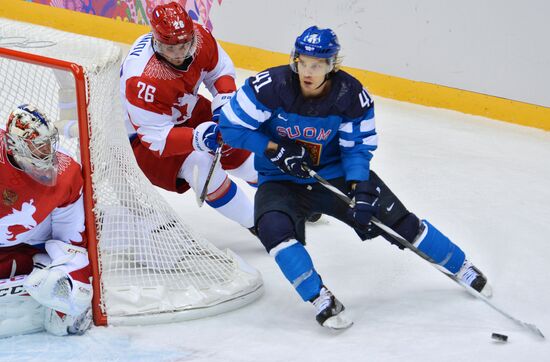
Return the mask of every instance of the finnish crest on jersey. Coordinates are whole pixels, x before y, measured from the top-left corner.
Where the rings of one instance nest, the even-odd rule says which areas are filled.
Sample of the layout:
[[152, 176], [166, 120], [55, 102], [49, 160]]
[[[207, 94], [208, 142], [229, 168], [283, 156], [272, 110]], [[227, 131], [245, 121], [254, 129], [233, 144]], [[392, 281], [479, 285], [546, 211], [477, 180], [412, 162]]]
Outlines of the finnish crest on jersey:
[[4, 205], [8, 206], [12, 206], [17, 202], [18, 198], [18, 196], [16, 192], [12, 190], [6, 189], [4, 189], [2, 193], [2, 200]]
[[299, 139], [295, 142], [303, 146], [307, 151], [308, 152], [312, 162], [314, 166], [318, 166], [320, 163], [322, 148], [322, 144], [311, 142], [305, 141]]

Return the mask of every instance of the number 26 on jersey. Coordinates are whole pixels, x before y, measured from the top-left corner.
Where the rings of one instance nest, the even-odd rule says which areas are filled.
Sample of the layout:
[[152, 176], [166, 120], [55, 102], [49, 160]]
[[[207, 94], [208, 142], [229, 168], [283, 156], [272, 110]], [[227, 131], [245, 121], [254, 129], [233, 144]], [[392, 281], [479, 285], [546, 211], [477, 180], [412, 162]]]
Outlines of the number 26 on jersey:
[[136, 83], [139, 89], [138, 96], [139, 99], [142, 99], [146, 102], [150, 103], [154, 101], [154, 94], [156, 90], [157, 89], [153, 86], [140, 81], [140, 82]]

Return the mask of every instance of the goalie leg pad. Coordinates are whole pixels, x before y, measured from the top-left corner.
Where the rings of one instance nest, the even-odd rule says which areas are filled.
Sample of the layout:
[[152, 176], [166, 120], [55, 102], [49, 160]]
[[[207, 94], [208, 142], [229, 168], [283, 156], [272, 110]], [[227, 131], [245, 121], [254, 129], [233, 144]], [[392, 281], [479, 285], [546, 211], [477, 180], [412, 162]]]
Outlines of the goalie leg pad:
[[423, 228], [422, 232], [414, 244], [417, 248], [433, 260], [437, 264], [445, 268], [452, 273], [456, 274], [464, 263], [465, 255], [463, 251], [446, 236], [426, 220], [422, 220]]
[[92, 313], [90, 308], [86, 310], [78, 316], [71, 316], [46, 307], [44, 315], [44, 326], [47, 332], [57, 336], [74, 335], [80, 335], [84, 334], [91, 324], [92, 320]]
[[291, 239], [280, 244], [271, 250], [270, 255], [274, 256], [279, 267], [287, 279], [293, 286], [304, 301], [308, 301], [319, 294], [322, 286], [321, 278], [314, 268], [311, 258], [304, 246], [295, 239]]
[[12, 278], [0, 280], [0, 338], [39, 332], [44, 330], [43, 320], [44, 318], [44, 307], [31, 297], [26, 291], [23, 285], [26, 275], [20, 275]]

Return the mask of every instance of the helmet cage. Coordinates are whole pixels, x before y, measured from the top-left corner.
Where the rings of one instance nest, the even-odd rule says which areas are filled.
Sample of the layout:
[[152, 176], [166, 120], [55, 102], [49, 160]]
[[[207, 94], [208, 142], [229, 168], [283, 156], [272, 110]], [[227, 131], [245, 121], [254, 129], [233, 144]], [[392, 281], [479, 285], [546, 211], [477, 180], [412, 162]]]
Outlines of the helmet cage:
[[35, 180], [45, 185], [50, 186], [55, 185], [57, 177], [58, 160], [56, 154], [59, 140], [57, 128], [51, 122], [33, 106], [23, 105], [13, 111], [10, 115], [7, 123], [5, 137], [7, 153], [12, 156], [18, 167]]

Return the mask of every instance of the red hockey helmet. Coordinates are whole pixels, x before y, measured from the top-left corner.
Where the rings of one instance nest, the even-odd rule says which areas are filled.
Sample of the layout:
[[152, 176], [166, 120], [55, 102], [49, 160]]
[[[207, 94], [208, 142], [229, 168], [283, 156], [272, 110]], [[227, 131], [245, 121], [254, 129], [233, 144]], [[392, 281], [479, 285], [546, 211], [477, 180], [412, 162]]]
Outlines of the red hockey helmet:
[[168, 3], [170, 4], [159, 5], [154, 8], [151, 15], [150, 22], [152, 28], [152, 32], [156, 40], [165, 44], [174, 45], [188, 42], [193, 40], [194, 36], [194, 28], [192, 19], [181, 5], [175, 2]]

